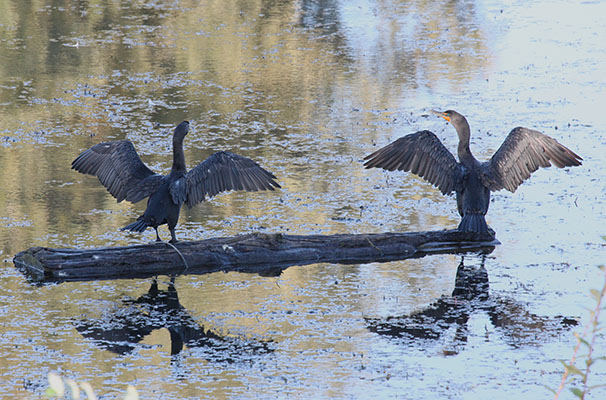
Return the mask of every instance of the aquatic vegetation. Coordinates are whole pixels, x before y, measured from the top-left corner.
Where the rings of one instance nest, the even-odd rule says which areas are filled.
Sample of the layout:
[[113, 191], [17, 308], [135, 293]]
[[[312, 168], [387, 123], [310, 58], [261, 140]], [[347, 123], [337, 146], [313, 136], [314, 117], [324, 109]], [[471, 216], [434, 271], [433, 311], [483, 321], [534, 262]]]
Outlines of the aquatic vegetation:
[[[96, 400], [97, 398], [91, 385], [87, 382], [76, 382], [75, 380], [68, 378], [64, 378], [55, 373], [51, 372], [48, 375], [49, 388], [45, 392], [45, 396], [48, 398], [56, 398], [63, 399], [80, 400], [82, 391], [86, 395], [86, 399], [91, 400]], [[139, 396], [135, 387], [129, 384], [122, 399], [125, 400], [138, 400]]]
[[[589, 378], [592, 367], [596, 361], [602, 361], [606, 360], [606, 355], [596, 356], [595, 351], [595, 342], [597, 337], [603, 332], [604, 328], [599, 319], [600, 313], [605, 307], [603, 301], [606, 294], [606, 266], [599, 266], [600, 270], [604, 277], [604, 284], [601, 290], [591, 289], [591, 296], [596, 302], [596, 306], [590, 310], [590, 320], [585, 326], [583, 333], [581, 334], [575, 332], [577, 343], [574, 349], [573, 354], [569, 362], [562, 361], [565, 368], [558, 390], [554, 391], [556, 400], [559, 398], [566, 385], [571, 386], [570, 390], [574, 395], [580, 399], [584, 399], [592, 390], [602, 387], [606, 387], [606, 384], [600, 384], [590, 385]], [[583, 354], [579, 355], [579, 351], [582, 347], [586, 348], [587, 352]], [[576, 366], [581, 363], [583, 366]], [[583, 359], [583, 363], [578, 361]]]

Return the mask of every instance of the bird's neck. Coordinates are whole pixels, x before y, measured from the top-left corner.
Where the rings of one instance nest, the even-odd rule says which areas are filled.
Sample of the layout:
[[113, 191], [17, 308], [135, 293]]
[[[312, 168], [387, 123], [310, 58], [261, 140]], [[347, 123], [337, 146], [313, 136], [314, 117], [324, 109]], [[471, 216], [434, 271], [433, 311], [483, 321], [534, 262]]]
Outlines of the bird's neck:
[[171, 173], [184, 172], [186, 171], [186, 165], [185, 158], [183, 150], [183, 139], [173, 138], [173, 162], [172, 166]]
[[470, 164], [474, 164], [476, 161], [470, 150], [470, 128], [466, 120], [461, 124], [457, 127], [457, 133], [459, 137], [459, 141], [457, 153], [460, 162], [465, 165]]
[[459, 160], [462, 164], [472, 164], [476, 162], [475, 158], [472, 154], [469, 147], [469, 142], [465, 143], [461, 142], [459, 142], [458, 148], [458, 152], [457, 152]]

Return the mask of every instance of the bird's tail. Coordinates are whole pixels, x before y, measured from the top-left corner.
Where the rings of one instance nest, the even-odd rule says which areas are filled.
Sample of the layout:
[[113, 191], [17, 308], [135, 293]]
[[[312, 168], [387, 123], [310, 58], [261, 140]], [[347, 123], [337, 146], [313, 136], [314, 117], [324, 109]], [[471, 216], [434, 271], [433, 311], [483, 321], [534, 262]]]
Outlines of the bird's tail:
[[149, 225], [144, 221], [142, 217], [141, 216], [138, 220], [120, 229], [123, 231], [126, 230], [137, 232], [143, 232]]
[[484, 215], [479, 213], [466, 213], [463, 217], [458, 227], [458, 230], [464, 232], [487, 232], [489, 228], [488, 227]]

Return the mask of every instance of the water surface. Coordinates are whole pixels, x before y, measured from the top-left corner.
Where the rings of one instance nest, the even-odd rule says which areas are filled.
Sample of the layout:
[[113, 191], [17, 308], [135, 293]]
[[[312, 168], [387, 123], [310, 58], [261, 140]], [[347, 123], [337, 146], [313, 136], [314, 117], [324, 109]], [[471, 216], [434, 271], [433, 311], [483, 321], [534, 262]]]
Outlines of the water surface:
[[[432, 398], [547, 397], [545, 386], [556, 388], [563, 370], [559, 361], [570, 357], [575, 342], [570, 317], [588, 321], [585, 308], [593, 305], [588, 291], [602, 284], [596, 266], [604, 263], [606, 177], [602, 163], [605, 81], [601, 67], [606, 63], [604, 4], [597, 2], [534, 2], [319, 1], [11, 2], [0, 5], [0, 203], [0, 249], [5, 261], [0, 273], [1, 391], [8, 397], [38, 398], [43, 392], [49, 370], [93, 385], [99, 394], [116, 397], [131, 383], [144, 398]], [[154, 240], [153, 230], [139, 236], [118, 231], [144, 211], [144, 204], [117, 203], [94, 178], [74, 173], [69, 164], [81, 151], [101, 141], [130, 139], [148, 166], [165, 174], [170, 168], [171, 130], [182, 119], [193, 123], [184, 145], [190, 168], [217, 150], [229, 150], [251, 157], [276, 175], [284, 189], [274, 193], [228, 193], [183, 212], [176, 233], [184, 241], [259, 231], [305, 234], [437, 230], [457, 226], [455, 202], [413, 175], [362, 169], [361, 158], [404, 134], [429, 128], [455, 151], [455, 129], [427, 113], [430, 108], [457, 110], [468, 116], [472, 129], [472, 150], [478, 159], [489, 158], [513, 126], [524, 126], [548, 133], [584, 157], [582, 168], [540, 170], [514, 193], [496, 192], [487, 220], [502, 243], [485, 261], [469, 256], [465, 264], [477, 269], [484, 286], [467, 304], [463, 319], [452, 321], [427, 310], [450, 310], [460, 256], [442, 255], [407, 261], [346, 266], [321, 264], [288, 268], [280, 277], [227, 273], [159, 279], [157, 290], [149, 280], [104, 281], [31, 286], [10, 262], [14, 254], [31, 246], [88, 247], [132, 244]], [[403, 323], [432, 314], [419, 335], [397, 331]], [[594, 384], [605, 381], [606, 366], [594, 365]], [[601, 337], [595, 349], [606, 346]]]

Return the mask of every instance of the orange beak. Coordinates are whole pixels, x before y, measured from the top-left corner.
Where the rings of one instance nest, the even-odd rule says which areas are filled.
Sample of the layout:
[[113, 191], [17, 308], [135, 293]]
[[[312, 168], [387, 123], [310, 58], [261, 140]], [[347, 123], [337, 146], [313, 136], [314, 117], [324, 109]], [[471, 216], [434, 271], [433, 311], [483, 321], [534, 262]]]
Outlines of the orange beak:
[[430, 112], [438, 116], [443, 118], [447, 121], [450, 122], [451, 120], [450, 116], [447, 114], [446, 113], [433, 110], [429, 110], [432, 111]]

